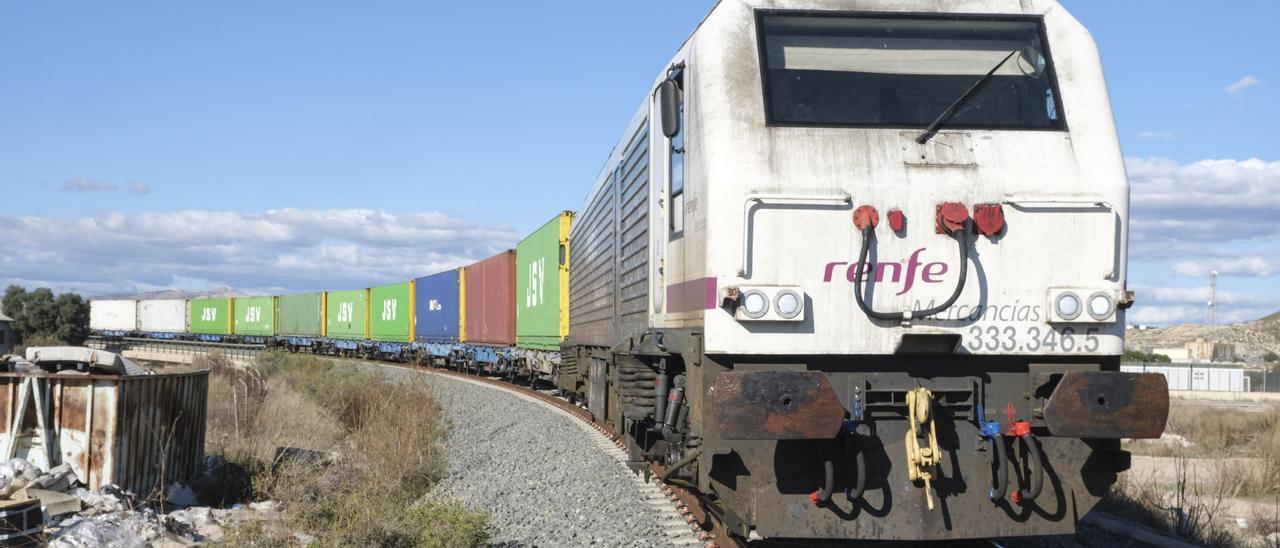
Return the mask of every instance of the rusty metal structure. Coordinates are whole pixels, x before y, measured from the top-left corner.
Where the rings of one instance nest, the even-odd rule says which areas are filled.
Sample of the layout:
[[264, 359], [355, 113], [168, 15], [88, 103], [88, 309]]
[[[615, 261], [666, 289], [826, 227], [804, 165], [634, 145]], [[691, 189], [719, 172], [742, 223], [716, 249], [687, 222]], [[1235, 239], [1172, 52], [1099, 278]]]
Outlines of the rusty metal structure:
[[23, 458], [44, 470], [62, 463], [69, 463], [79, 480], [93, 490], [110, 483], [144, 497], [174, 482], [185, 482], [198, 475], [203, 459], [209, 371], [137, 375], [0, 373], [0, 458]]

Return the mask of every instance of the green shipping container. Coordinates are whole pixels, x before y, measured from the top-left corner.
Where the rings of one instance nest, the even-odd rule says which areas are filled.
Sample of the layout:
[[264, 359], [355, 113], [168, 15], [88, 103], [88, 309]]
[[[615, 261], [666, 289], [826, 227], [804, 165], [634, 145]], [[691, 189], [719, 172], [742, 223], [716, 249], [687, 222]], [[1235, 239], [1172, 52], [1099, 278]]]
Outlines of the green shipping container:
[[276, 300], [277, 335], [285, 337], [322, 337], [324, 320], [323, 315], [323, 293], [317, 292], [279, 296]]
[[413, 281], [397, 284], [375, 287], [370, 289], [370, 336], [372, 340], [392, 342], [412, 342], [413, 322]]
[[327, 292], [325, 308], [326, 336], [333, 339], [362, 340], [368, 339], [368, 289]]
[[559, 350], [561, 341], [568, 335], [568, 239], [573, 213], [566, 210], [519, 243], [516, 250], [516, 325], [517, 347], [541, 350]]
[[275, 335], [275, 314], [274, 297], [247, 297], [234, 299], [233, 308], [235, 316], [233, 329], [233, 333], [237, 335], [266, 337]]
[[205, 334], [230, 335], [232, 331], [233, 320], [232, 315], [233, 307], [231, 298], [199, 298], [190, 300], [189, 315], [190, 333]]

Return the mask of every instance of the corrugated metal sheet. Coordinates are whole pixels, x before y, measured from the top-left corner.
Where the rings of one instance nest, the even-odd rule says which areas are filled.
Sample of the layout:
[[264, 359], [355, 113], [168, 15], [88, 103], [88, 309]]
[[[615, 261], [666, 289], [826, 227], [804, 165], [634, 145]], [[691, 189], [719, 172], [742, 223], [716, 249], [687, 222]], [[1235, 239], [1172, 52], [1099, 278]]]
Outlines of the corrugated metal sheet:
[[[199, 473], [203, 458], [209, 371], [137, 376], [0, 374], [0, 449], [9, 457], [20, 457], [44, 468], [64, 462], [69, 463], [80, 481], [93, 490], [111, 483], [143, 496], [174, 482], [188, 482]], [[46, 439], [40, 427], [41, 419], [49, 434]]]
[[98, 331], [122, 331], [131, 332], [138, 329], [138, 300], [90, 300], [90, 329]]
[[181, 333], [187, 331], [187, 301], [178, 299], [170, 299], [166, 300], [144, 300], [139, 302], [139, 329], [144, 332], [155, 333]]
[[627, 143], [618, 166], [575, 220], [571, 237], [569, 285], [570, 305], [570, 338], [577, 344], [612, 346], [624, 337], [643, 332], [648, 322], [648, 291], [649, 137], [647, 120]]
[[465, 342], [482, 344], [511, 345], [515, 344], [515, 250], [509, 250], [464, 268], [465, 285], [463, 298], [465, 330]]
[[415, 279], [415, 340], [419, 342], [455, 342], [459, 341], [460, 313], [460, 303], [459, 270], [451, 270]]
[[278, 296], [276, 306], [277, 334], [284, 337], [321, 337], [323, 322], [323, 294], [319, 292]]

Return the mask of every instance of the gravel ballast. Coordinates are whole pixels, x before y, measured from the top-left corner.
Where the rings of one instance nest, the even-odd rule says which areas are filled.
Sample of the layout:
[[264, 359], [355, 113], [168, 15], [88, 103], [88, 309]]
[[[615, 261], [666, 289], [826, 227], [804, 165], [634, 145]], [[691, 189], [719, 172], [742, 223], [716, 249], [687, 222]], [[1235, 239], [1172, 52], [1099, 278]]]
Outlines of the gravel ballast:
[[[451, 432], [443, 445], [448, 462], [448, 475], [433, 489], [433, 496], [456, 499], [471, 507], [488, 511], [491, 542], [496, 545], [542, 546], [670, 546], [675, 539], [667, 536], [670, 519], [653, 508], [631, 471], [598, 447], [599, 440], [564, 414], [511, 393], [439, 375], [427, 375], [426, 380], [451, 423]], [[394, 376], [421, 374], [404, 369], [365, 365]]]

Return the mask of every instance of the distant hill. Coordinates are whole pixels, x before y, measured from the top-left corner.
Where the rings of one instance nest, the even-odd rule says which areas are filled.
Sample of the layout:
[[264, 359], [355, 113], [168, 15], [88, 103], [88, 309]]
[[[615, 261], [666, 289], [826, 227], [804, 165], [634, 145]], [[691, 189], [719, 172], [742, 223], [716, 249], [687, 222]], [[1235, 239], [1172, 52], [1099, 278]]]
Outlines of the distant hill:
[[113, 299], [157, 300], [166, 299], [186, 299], [208, 297], [237, 297], [250, 296], [246, 293], [237, 291], [228, 287], [222, 287], [201, 291], [190, 291], [175, 289], [161, 290], [146, 292], [113, 294], [93, 297], [100, 300]]
[[1155, 348], [1179, 347], [1198, 338], [1211, 339], [1235, 344], [1237, 356], [1244, 359], [1259, 358], [1268, 351], [1280, 352], [1280, 311], [1263, 318], [1249, 322], [1218, 326], [1216, 330], [1202, 324], [1182, 324], [1159, 329], [1143, 330], [1129, 329], [1126, 333], [1126, 348], [1147, 351]]

